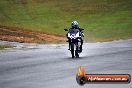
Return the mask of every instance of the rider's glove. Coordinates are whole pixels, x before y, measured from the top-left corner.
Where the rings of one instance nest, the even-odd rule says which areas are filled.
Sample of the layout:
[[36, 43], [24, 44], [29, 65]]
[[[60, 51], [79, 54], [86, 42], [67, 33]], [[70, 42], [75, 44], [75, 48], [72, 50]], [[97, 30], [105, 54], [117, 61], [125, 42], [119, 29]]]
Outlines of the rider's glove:
[[82, 37], [84, 37], [84, 33], [82, 33]]

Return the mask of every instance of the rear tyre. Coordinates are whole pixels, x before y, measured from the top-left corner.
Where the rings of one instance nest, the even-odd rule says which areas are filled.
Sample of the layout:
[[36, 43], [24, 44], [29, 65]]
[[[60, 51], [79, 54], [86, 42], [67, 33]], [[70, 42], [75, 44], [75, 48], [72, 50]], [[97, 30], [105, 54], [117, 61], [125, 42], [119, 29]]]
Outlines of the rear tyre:
[[71, 43], [71, 50], [72, 58], [74, 58], [74, 43]]

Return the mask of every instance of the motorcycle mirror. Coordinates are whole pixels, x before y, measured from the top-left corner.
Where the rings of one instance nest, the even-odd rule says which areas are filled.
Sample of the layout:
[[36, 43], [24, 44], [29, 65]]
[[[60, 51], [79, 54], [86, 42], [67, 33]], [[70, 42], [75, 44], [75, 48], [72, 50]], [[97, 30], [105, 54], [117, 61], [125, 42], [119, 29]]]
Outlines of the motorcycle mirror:
[[68, 31], [68, 29], [63, 29], [66, 31]]

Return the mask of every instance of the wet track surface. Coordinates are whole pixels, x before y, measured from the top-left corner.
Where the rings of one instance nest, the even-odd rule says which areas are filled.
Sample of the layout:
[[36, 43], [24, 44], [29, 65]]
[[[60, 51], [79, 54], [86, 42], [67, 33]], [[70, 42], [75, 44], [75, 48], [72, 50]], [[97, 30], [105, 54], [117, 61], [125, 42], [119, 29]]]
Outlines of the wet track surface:
[[[106, 73], [119, 74], [128, 74], [132, 75], [132, 40], [121, 40], [119, 41], [108, 42], [100, 43], [85, 43], [83, 47], [83, 51], [79, 58], [76, 58], [72, 59], [70, 53], [67, 49], [68, 49], [68, 45], [66, 44], [60, 44], [56, 45], [52, 44], [27, 44], [11, 43], [9, 44], [16, 45], [17, 45], [17, 47], [12, 49], [0, 50], [0, 88], [132, 88], [132, 83], [128, 84], [87, 84], [83, 86], [78, 85], [76, 81], [76, 77], [77, 67], [81, 65], [85, 68], [87, 73], [101, 73], [108, 74]], [[7, 43], [9, 42], [1, 42], [1, 44], [3, 43]]]

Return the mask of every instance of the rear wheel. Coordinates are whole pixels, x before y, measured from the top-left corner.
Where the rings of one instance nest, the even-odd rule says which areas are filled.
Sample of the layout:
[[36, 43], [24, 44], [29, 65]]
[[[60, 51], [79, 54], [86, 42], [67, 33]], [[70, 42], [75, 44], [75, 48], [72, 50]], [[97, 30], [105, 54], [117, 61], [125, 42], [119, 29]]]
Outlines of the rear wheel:
[[74, 58], [74, 43], [71, 43], [71, 50], [72, 58]]

